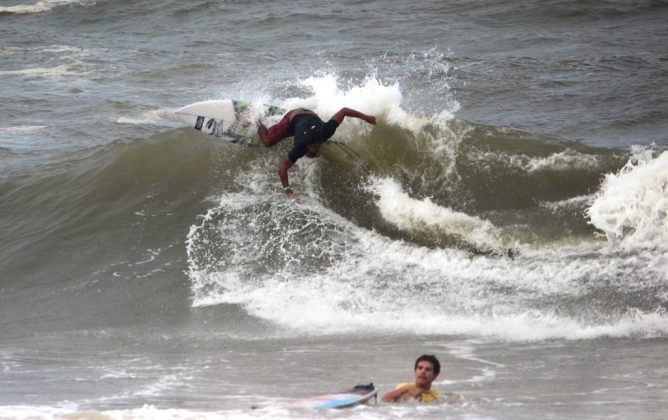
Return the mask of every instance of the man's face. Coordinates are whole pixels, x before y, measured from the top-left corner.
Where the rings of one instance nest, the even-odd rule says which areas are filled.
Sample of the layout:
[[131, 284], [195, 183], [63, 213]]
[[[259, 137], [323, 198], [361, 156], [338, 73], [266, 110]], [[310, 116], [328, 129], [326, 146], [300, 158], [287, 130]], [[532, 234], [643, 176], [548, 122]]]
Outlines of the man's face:
[[434, 372], [434, 368], [432, 363], [428, 361], [420, 361], [417, 365], [415, 372], [415, 380], [416, 384], [422, 387], [430, 387], [432, 382], [434, 381], [437, 376]]
[[320, 146], [320, 144], [316, 144], [318, 143], [314, 144], [307, 144], [307, 151], [306, 156], [312, 158], [317, 156]]

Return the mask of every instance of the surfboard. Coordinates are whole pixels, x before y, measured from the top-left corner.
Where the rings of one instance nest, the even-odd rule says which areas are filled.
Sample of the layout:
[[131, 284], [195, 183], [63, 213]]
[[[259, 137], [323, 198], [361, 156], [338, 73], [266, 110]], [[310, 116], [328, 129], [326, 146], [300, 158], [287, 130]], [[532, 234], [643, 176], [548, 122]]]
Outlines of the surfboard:
[[321, 395], [296, 402], [295, 406], [317, 409], [340, 408], [346, 408], [361, 404], [368, 404], [372, 398], [377, 402], [377, 394], [378, 392], [373, 383], [366, 385], [358, 385], [349, 390], [337, 393]]
[[[271, 116], [283, 114], [284, 110], [275, 106], [262, 106], [260, 111], [254, 109], [249, 102], [242, 100], [226, 99], [197, 102], [178, 109], [175, 114], [178, 118], [193, 128], [204, 133], [219, 137], [232, 143], [236, 143], [249, 137], [248, 128], [252, 125], [253, 119], [261, 116], [265, 118]], [[251, 133], [255, 127], [251, 127]]]
[[[350, 390], [334, 393], [321, 395], [301, 400], [291, 403], [279, 405], [279, 407], [285, 409], [295, 408], [302, 409], [302, 408], [311, 409], [345, 408], [363, 404], [370, 404], [371, 399], [374, 398], [374, 404], [377, 404], [377, 394], [378, 392], [373, 383], [366, 385], [357, 385]], [[273, 406], [252, 405], [250, 409], [263, 409], [270, 408]]]

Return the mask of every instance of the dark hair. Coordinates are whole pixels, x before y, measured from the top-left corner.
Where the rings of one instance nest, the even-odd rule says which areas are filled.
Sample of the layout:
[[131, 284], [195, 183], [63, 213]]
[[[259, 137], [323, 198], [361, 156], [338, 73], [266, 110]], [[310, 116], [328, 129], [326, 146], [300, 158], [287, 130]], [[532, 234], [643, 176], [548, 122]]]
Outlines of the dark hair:
[[417, 369], [419, 361], [426, 361], [430, 362], [433, 366], [433, 371], [437, 376], [440, 372], [440, 363], [437, 358], [433, 355], [430, 355], [424, 354], [417, 358], [417, 359], [415, 363], [414, 370]]

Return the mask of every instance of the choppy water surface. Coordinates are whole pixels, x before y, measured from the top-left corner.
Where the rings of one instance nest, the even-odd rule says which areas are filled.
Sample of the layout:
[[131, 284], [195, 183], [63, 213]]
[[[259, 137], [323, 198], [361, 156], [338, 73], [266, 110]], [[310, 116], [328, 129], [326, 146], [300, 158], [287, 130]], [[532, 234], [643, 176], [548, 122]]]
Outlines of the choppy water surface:
[[[264, 2], [46, 1], [0, 1], [0, 269], [0, 416], [21, 418], [104, 414], [113, 417], [331, 418], [466, 418], [603, 417], [665, 418], [668, 372], [664, 365], [668, 327], [668, 175], [665, 30], [668, 8], [664, 2], [420, 2]], [[345, 105], [379, 117], [375, 127], [347, 118], [319, 159], [302, 159], [289, 173], [300, 200], [288, 201], [283, 195], [275, 172], [291, 141], [270, 149], [228, 144], [181, 125], [173, 114], [176, 108], [199, 100], [244, 97], [256, 106], [309, 107], [326, 118]], [[445, 367], [436, 385], [448, 398], [431, 406], [388, 405], [322, 413], [286, 408], [292, 400], [373, 381], [384, 392], [409, 379], [414, 358], [424, 352], [438, 355]]]

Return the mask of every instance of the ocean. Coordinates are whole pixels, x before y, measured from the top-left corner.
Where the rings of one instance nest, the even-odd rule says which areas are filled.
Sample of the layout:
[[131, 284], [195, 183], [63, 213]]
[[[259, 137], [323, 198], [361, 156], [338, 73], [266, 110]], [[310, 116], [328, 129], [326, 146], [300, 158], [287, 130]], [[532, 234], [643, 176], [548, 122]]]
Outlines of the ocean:
[[[235, 419], [359, 418], [458, 419], [665, 419], [668, 412], [668, 1], [355, 0], [313, 1], [0, 0], [0, 418]], [[241, 98], [257, 106], [310, 107], [326, 120], [344, 105], [378, 117], [376, 127], [348, 117], [316, 159], [301, 159], [289, 172], [297, 200], [285, 198], [276, 171], [292, 142], [288, 138], [272, 148], [261, 147], [250, 127], [251, 146], [232, 144], [184, 126], [173, 111], [194, 101]], [[308, 410], [291, 405], [300, 399], [373, 382], [382, 394], [411, 379], [414, 360], [422, 353], [437, 355], [443, 368], [433, 385], [446, 396], [437, 404], [385, 403], [340, 410]]]

